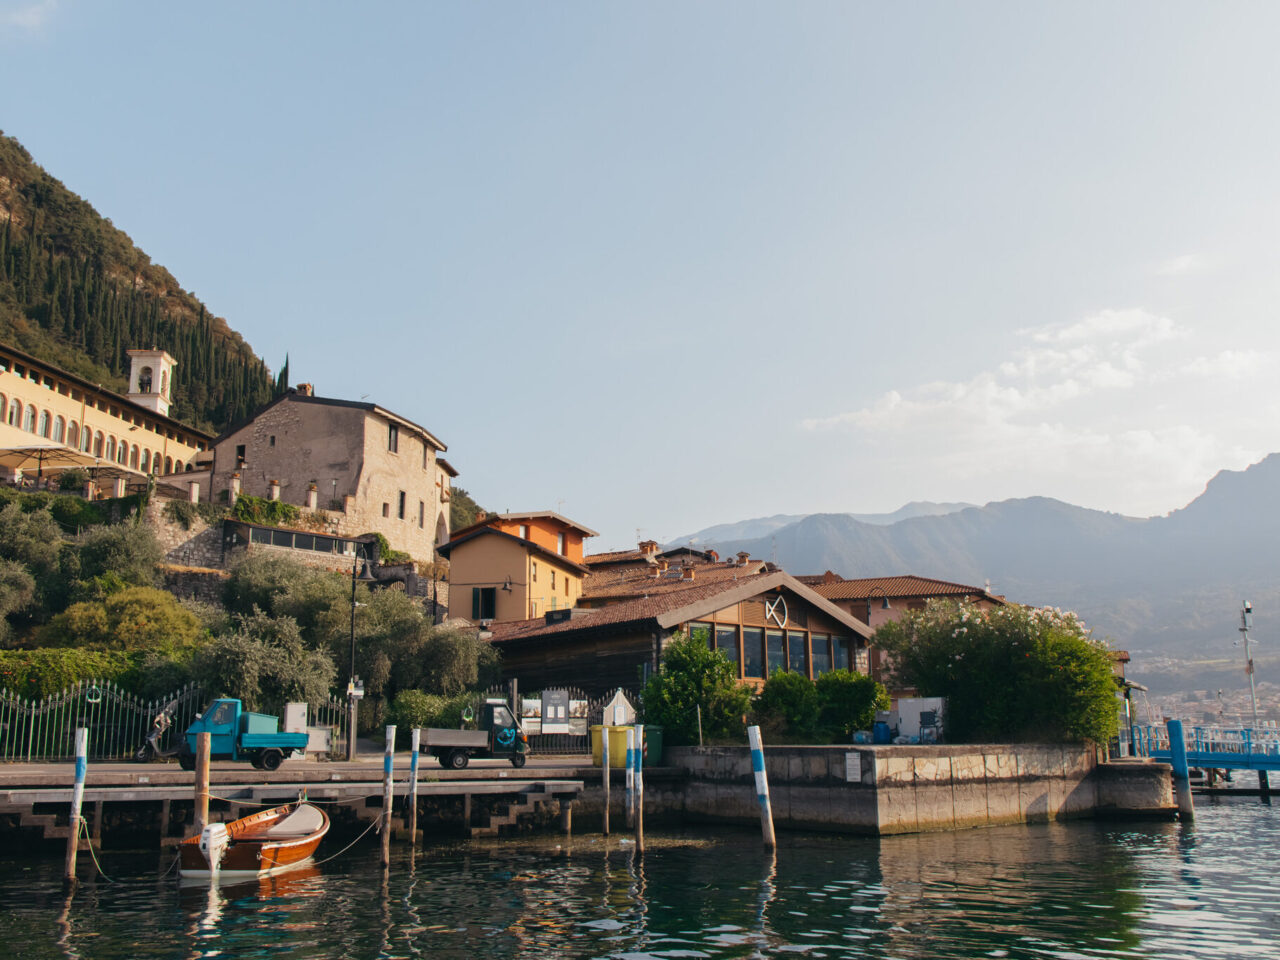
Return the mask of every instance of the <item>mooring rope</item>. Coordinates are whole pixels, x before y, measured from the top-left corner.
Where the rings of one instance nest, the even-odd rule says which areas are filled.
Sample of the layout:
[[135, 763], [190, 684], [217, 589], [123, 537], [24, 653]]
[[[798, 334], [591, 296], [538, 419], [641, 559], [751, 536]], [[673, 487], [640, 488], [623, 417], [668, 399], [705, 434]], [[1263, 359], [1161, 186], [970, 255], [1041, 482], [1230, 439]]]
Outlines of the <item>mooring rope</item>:
[[77, 843], [82, 834], [88, 842], [88, 846], [91, 857], [101, 877], [108, 882], [116, 882], [106, 874], [102, 869], [95, 852], [93, 842], [91, 836], [89, 835], [87, 819], [82, 816], [78, 818], [79, 824], [76, 833]]

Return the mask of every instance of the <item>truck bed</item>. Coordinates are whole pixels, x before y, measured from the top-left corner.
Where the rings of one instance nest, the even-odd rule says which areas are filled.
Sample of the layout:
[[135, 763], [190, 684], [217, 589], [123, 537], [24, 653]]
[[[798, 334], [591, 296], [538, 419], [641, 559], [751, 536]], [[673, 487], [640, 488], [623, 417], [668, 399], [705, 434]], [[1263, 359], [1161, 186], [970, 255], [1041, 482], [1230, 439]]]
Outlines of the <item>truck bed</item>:
[[489, 740], [487, 731], [437, 728], [427, 728], [423, 731], [424, 737], [423, 742], [426, 747], [461, 747], [473, 749], [484, 749], [488, 747]]
[[252, 750], [274, 748], [284, 751], [293, 749], [300, 750], [305, 750], [308, 742], [308, 734], [283, 732], [281, 733], [245, 733], [240, 736], [240, 750]]

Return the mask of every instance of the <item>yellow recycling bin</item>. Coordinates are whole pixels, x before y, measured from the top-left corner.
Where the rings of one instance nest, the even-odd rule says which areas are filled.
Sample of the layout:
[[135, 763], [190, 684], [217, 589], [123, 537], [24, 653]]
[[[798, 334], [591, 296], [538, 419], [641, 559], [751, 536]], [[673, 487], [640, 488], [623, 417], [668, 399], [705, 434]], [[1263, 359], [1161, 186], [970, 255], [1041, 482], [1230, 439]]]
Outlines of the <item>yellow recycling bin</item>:
[[602, 731], [607, 730], [609, 738], [610, 766], [616, 768], [624, 768], [626, 763], [626, 746], [627, 732], [634, 728], [624, 725], [613, 726], [591, 725], [592, 756], [594, 765], [599, 766], [602, 762]]

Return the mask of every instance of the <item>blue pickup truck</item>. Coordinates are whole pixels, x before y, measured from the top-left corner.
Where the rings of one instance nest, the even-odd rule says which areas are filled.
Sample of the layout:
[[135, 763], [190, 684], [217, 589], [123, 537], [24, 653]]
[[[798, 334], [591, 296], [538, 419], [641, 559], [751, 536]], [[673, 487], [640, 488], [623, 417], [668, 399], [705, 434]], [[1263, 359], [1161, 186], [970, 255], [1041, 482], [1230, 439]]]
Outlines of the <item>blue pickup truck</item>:
[[245, 711], [239, 699], [217, 699], [188, 727], [178, 755], [180, 765], [186, 770], [194, 770], [198, 733], [211, 733], [211, 759], [249, 760], [255, 768], [271, 771], [277, 769], [283, 760], [295, 751], [304, 751], [308, 741], [307, 733], [280, 732], [278, 717]]

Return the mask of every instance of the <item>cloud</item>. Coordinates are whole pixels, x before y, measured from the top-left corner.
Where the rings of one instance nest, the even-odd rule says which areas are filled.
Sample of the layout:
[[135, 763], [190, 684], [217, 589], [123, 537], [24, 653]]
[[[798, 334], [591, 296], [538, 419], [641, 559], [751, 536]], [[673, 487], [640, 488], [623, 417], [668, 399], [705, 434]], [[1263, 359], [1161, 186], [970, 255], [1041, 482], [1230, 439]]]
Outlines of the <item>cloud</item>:
[[36, 0], [36, 2], [4, 3], [0, 5], [0, 33], [36, 32], [42, 29], [52, 16], [57, 6], [57, 0]]
[[856, 449], [909, 476], [937, 478], [933, 487], [916, 486], [904, 491], [914, 498], [975, 499], [1042, 494], [1127, 512], [1156, 513], [1184, 503], [1217, 469], [1242, 466], [1280, 446], [1280, 425], [1275, 425], [1275, 406], [1255, 402], [1264, 391], [1236, 389], [1264, 375], [1274, 358], [1256, 350], [1203, 350], [1193, 332], [1166, 318], [1141, 309], [1105, 310], [1072, 322], [1024, 329], [1007, 357], [963, 380], [930, 382], [891, 390], [858, 409], [802, 420], [802, 429], [832, 445], [838, 436], [852, 435]]
[[1207, 266], [1205, 259], [1198, 254], [1190, 253], [1174, 257], [1157, 264], [1153, 271], [1156, 276], [1177, 276], [1204, 271]]

